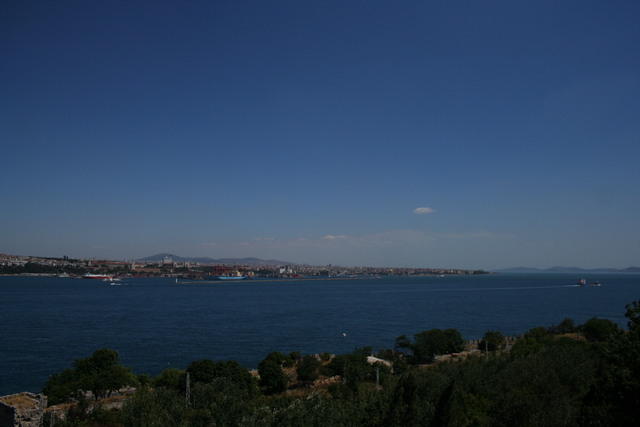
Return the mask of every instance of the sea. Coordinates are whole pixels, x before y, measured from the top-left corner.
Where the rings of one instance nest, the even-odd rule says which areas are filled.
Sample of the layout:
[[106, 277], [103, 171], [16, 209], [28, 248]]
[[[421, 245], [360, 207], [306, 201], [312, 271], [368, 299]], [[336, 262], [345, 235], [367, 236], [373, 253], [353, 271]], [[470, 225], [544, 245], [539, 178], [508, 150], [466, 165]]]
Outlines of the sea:
[[393, 277], [341, 280], [245, 281], [181, 284], [170, 278], [147, 278], [125, 279], [116, 285], [96, 280], [42, 277], [0, 277], [0, 395], [24, 391], [39, 392], [50, 375], [71, 367], [75, 359], [87, 357], [100, 347], [118, 350], [122, 362], [138, 373], [157, 374], [165, 368], [186, 368], [191, 361], [202, 359], [234, 360], [252, 369], [270, 352], [345, 353], [359, 347], [370, 346], [374, 349], [392, 348], [396, 337], [403, 334], [410, 335], [432, 328], [457, 328], [467, 340], [479, 338], [488, 330], [498, 330], [507, 335], [518, 335], [533, 327], [555, 325], [568, 316], [580, 324], [592, 317], [606, 318], [626, 327], [625, 305], [640, 298], [640, 274], [591, 274], [585, 279], [602, 283], [601, 287], [577, 287], [578, 276], [573, 274], [491, 274], [487, 275], [432, 277]]

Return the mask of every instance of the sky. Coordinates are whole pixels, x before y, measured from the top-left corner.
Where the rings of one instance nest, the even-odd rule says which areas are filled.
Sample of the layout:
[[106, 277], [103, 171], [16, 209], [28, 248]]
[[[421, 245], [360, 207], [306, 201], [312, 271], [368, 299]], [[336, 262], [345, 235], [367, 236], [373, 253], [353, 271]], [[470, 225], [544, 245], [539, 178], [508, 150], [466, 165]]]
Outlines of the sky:
[[0, 12], [0, 252], [28, 255], [133, 259], [164, 251], [183, 256], [258, 257], [314, 264], [486, 268], [533, 266], [625, 267], [640, 264], [640, 25], [639, 1], [444, 1], [139, 1], [6, 1]]

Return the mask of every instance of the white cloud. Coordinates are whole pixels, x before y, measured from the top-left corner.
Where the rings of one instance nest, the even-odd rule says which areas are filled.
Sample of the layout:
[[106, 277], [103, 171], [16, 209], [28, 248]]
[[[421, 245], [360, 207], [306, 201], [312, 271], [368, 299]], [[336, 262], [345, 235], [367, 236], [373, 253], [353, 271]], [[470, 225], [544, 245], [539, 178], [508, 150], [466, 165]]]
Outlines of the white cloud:
[[331, 235], [330, 234], [323, 236], [322, 240], [323, 239], [325, 240], [329, 240], [344, 239], [348, 237], [345, 235]]
[[429, 207], [419, 207], [413, 210], [414, 213], [419, 215], [430, 214], [435, 212], [435, 210]]

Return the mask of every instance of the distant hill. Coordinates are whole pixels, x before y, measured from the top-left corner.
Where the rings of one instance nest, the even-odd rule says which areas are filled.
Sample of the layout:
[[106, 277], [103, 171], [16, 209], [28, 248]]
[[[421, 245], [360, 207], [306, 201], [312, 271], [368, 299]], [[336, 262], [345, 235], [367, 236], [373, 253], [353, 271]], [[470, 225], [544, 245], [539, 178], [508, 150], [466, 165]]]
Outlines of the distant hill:
[[182, 257], [174, 254], [166, 253], [161, 253], [138, 259], [135, 261], [146, 262], [157, 262], [162, 261], [166, 256], [177, 262], [191, 262], [203, 264], [223, 264], [246, 265], [256, 266], [261, 265], [267, 265], [271, 266], [276, 265], [292, 265], [293, 263], [286, 261], [272, 259], [268, 260], [253, 257], [241, 258], [224, 258], [216, 259], [208, 257]]
[[518, 267], [496, 270], [494, 272], [515, 273], [640, 273], [640, 267], [630, 267], [622, 269], [608, 268], [595, 268], [589, 269], [574, 267], [554, 266], [546, 269], [527, 267]]

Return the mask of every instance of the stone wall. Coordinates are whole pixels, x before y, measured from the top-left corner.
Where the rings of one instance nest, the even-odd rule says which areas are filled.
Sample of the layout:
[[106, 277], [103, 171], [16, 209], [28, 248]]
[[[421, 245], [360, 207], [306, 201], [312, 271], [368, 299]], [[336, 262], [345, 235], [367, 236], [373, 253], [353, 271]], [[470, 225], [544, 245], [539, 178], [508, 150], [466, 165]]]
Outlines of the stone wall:
[[0, 426], [5, 427], [42, 427], [44, 410], [47, 405], [47, 399], [45, 395], [26, 392], [14, 394], [0, 397]]

